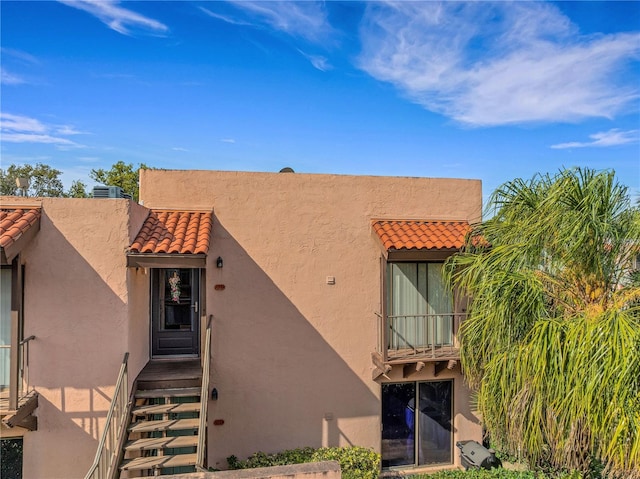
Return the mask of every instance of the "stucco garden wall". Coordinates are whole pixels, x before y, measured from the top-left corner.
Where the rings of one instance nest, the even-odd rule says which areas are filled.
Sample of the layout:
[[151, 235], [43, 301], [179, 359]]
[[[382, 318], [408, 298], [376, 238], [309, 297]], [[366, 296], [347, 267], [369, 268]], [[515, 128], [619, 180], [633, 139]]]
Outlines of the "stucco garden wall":
[[203, 472], [179, 474], [172, 476], [173, 479], [342, 479], [341, 471], [339, 463], [334, 461], [318, 462], [279, 466], [229, 471]]
[[[226, 468], [225, 458], [232, 454], [242, 458], [256, 451], [273, 452], [290, 447], [356, 445], [380, 449], [380, 384], [371, 379], [371, 353], [377, 348], [377, 313], [381, 313], [381, 246], [371, 231], [371, 219], [480, 220], [481, 211], [481, 186], [479, 181], [418, 178], [365, 177], [305, 174], [143, 170], [141, 174], [141, 196], [147, 208], [214, 209], [215, 218], [207, 272], [207, 314], [214, 314], [212, 385], [218, 389], [219, 399], [210, 403], [210, 423], [216, 418], [225, 424], [209, 427], [209, 465]], [[478, 421], [466, 408], [454, 412], [457, 439], [480, 438]], [[456, 397], [466, 395], [457, 368], [456, 377]], [[222, 256], [225, 267], [216, 269], [215, 258]], [[327, 284], [327, 277], [335, 277], [335, 285]], [[429, 379], [428, 370], [419, 377]]]

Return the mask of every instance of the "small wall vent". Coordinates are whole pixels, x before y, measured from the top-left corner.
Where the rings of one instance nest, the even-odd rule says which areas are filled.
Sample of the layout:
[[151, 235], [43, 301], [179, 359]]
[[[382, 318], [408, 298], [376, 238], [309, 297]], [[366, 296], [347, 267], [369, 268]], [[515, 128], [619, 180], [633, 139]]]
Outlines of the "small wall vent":
[[95, 186], [93, 189], [93, 198], [117, 198], [132, 199], [132, 195], [124, 192], [121, 187], [113, 186]]

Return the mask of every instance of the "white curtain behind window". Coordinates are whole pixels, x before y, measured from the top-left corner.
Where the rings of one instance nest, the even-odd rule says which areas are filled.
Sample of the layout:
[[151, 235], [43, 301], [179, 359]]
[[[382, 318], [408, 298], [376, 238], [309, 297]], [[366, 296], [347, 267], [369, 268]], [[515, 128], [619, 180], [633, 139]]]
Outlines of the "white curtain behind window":
[[432, 319], [434, 323], [436, 345], [447, 345], [451, 344], [452, 338], [452, 307], [453, 303], [450, 291], [445, 285], [442, 274], [443, 270], [443, 263], [428, 263], [428, 314], [433, 315]]
[[11, 285], [12, 273], [11, 269], [3, 268], [0, 271], [0, 388], [9, 387], [10, 373], [10, 347], [11, 341]]
[[451, 321], [452, 303], [451, 296], [444, 284], [442, 277], [442, 263], [388, 263], [388, 298], [389, 340], [391, 349], [418, 348], [430, 347], [435, 333], [436, 344], [451, 344]]
[[425, 264], [411, 263], [389, 263], [390, 282], [390, 297], [388, 314], [390, 318], [390, 340], [392, 349], [415, 348], [423, 346], [428, 338], [423, 315], [427, 313]]

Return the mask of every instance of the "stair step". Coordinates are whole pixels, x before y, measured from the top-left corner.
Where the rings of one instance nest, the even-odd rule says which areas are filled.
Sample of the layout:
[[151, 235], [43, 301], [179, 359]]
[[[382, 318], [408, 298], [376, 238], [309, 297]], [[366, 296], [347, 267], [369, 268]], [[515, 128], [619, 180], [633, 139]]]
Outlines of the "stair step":
[[200, 420], [199, 418], [190, 418], [188, 419], [165, 420], [143, 421], [139, 421], [133, 424], [128, 428], [129, 432], [151, 432], [173, 430], [177, 430], [198, 429]]
[[132, 412], [134, 416], [150, 415], [155, 414], [180, 413], [200, 412], [200, 402], [195, 402], [193, 403], [181, 403], [171, 404], [149, 405], [135, 407]]
[[137, 458], [124, 462], [120, 469], [124, 470], [138, 470], [175, 467], [192, 466], [196, 464], [197, 458], [197, 454], [181, 454], [173, 456], [153, 456]]
[[169, 448], [196, 447], [198, 442], [198, 435], [192, 435], [190, 436], [176, 436], [172, 437], [150, 438], [139, 439], [128, 443], [125, 446], [125, 450], [129, 451], [142, 450], [164, 449]]
[[189, 388], [177, 388], [157, 389], [143, 390], [137, 389], [135, 396], [137, 398], [154, 398], [175, 397], [179, 397], [200, 396], [201, 388], [197, 387], [191, 387]]

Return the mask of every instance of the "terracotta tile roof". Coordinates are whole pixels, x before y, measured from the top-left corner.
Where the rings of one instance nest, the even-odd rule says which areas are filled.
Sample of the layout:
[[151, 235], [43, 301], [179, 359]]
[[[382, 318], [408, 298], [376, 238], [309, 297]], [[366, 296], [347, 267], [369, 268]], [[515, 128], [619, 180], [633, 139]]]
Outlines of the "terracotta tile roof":
[[465, 221], [392, 221], [382, 220], [373, 222], [373, 229], [377, 233], [386, 249], [404, 250], [427, 249], [458, 249], [463, 246], [465, 236], [470, 228], [469, 223]]
[[0, 247], [6, 248], [14, 243], [32, 226], [37, 223], [40, 218], [41, 213], [39, 208], [30, 208], [28, 209], [4, 209], [0, 210]]
[[130, 253], [200, 254], [207, 254], [211, 238], [212, 222], [212, 212], [157, 210], [152, 210], [134, 241], [129, 248]]

